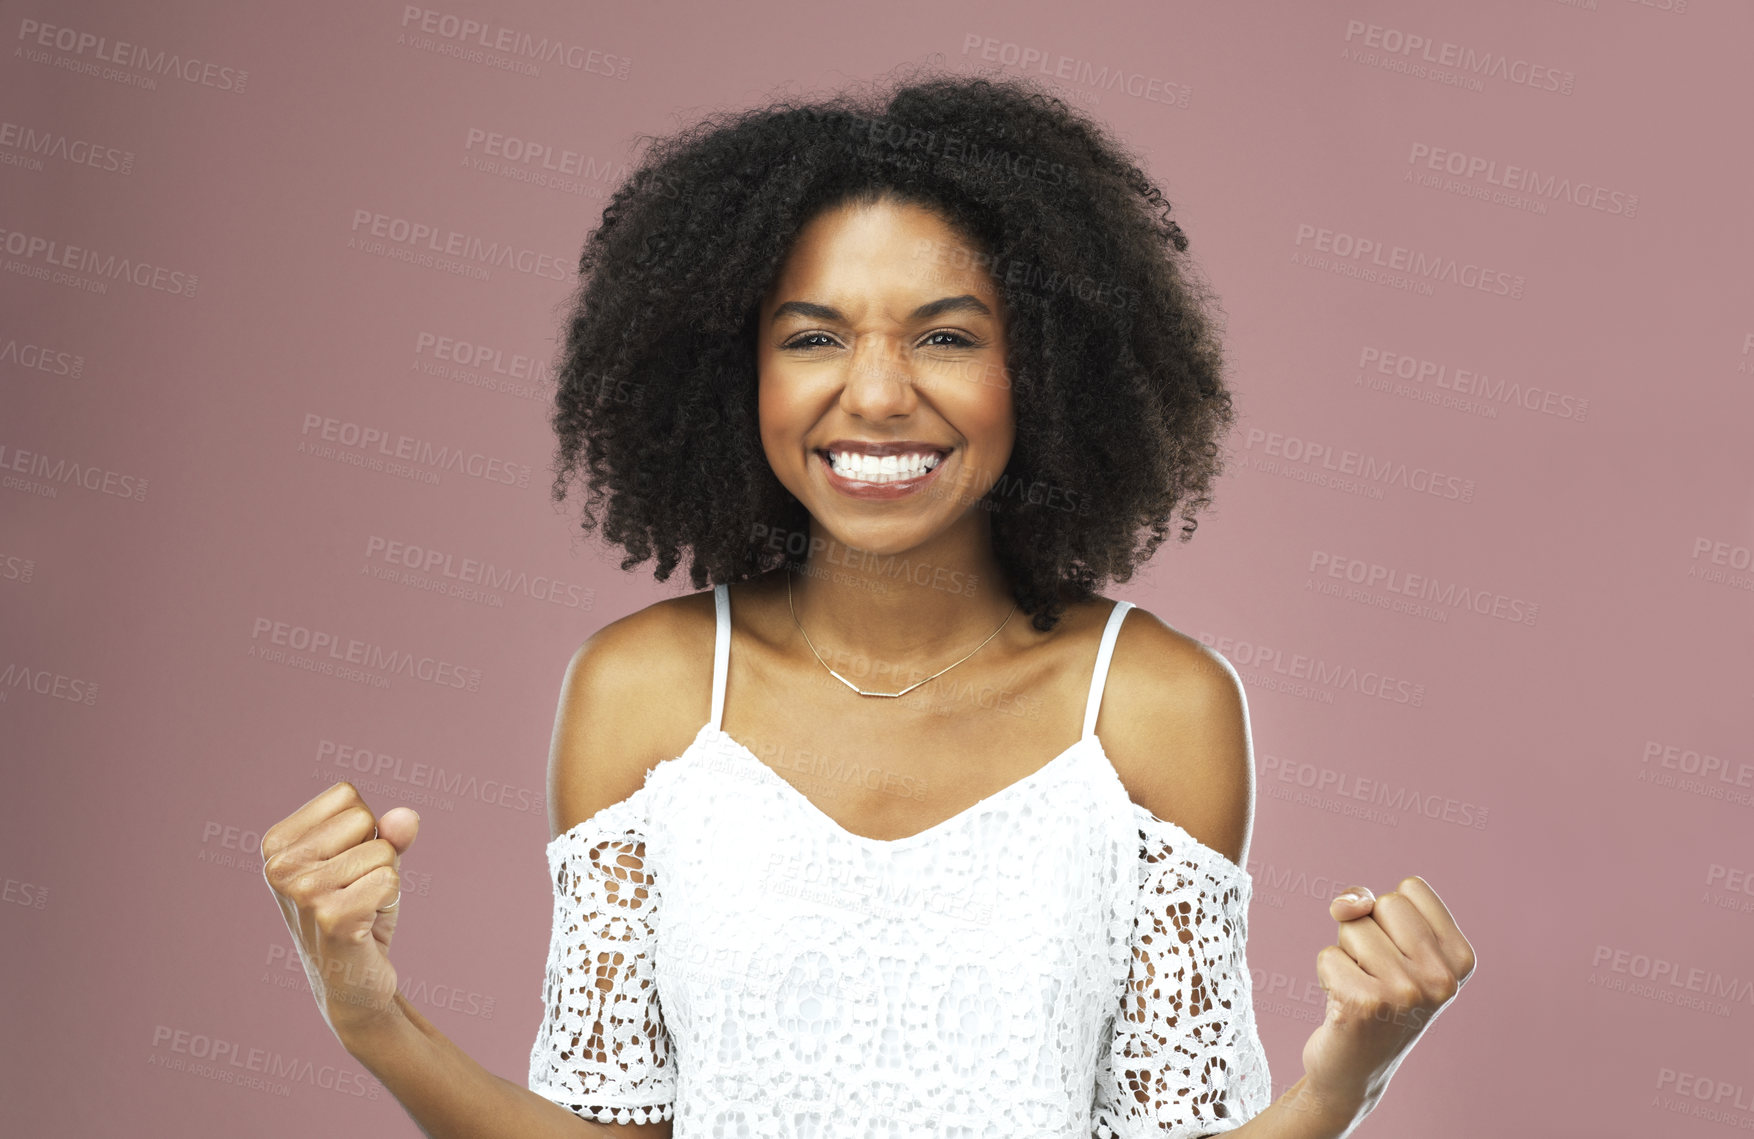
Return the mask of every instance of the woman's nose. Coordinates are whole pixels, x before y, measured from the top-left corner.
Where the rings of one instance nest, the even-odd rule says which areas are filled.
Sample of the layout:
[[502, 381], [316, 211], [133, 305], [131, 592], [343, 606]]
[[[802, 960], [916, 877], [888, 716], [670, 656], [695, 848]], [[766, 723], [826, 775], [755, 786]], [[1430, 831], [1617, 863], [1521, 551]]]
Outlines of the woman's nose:
[[892, 338], [865, 335], [857, 342], [843, 378], [842, 407], [870, 418], [908, 411], [914, 401], [912, 363]]

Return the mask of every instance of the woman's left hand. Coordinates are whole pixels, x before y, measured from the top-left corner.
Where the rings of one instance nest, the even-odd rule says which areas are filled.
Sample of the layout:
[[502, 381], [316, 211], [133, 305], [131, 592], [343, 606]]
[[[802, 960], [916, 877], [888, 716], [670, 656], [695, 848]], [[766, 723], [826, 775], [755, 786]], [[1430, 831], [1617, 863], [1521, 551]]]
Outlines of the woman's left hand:
[[1326, 946], [1317, 954], [1317, 975], [1327, 994], [1326, 1017], [1302, 1049], [1306, 1091], [1325, 1111], [1362, 1118], [1375, 1107], [1396, 1068], [1434, 1018], [1451, 1003], [1476, 966], [1474, 950], [1439, 897], [1421, 877], [1403, 879], [1395, 890], [1376, 898], [1367, 887], [1355, 886], [1330, 903], [1330, 913], [1340, 925], [1336, 944]]

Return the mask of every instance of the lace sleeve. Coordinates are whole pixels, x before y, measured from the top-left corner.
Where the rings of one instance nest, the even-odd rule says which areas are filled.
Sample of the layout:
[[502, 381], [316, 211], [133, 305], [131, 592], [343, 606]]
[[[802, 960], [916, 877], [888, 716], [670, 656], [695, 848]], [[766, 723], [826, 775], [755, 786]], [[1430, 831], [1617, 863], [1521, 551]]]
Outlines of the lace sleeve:
[[546, 849], [554, 900], [552, 932], [543, 985], [544, 1015], [531, 1053], [528, 1088], [587, 1119], [604, 1123], [649, 1123], [672, 1118], [675, 1076], [669, 1036], [663, 1024], [653, 968], [659, 895], [655, 878], [644, 862], [643, 790], [603, 810], [552, 841]]
[[1141, 885], [1131, 937], [1131, 965], [1108, 1044], [1099, 1061], [1093, 1117], [1095, 1139], [1200, 1139], [1235, 1129], [1269, 1105], [1272, 1092], [1267, 1060], [1256, 1031], [1245, 948], [1252, 879], [1247, 873], [1173, 824], [1138, 806]]

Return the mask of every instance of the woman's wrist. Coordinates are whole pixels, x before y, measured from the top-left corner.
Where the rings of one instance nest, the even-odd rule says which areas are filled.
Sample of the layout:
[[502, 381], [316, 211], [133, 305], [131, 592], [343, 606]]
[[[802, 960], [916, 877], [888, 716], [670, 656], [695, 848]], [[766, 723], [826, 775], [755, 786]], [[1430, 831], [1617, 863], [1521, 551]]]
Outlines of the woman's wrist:
[[1281, 1098], [1280, 1103], [1290, 1112], [1311, 1122], [1311, 1133], [1343, 1139], [1367, 1116], [1374, 1105], [1368, 1098], [1317, 1088], [1305, 1074]]
[[422, 1035], [418, 1027], [405, 1013], [402, 994], [398, 993], [389, 1005], [373, 1014], [362, 1016], [356, 1012], [342, 1019], [330, 1017], [331, 1028], [346, 1051], [369, 1068], [372, 1057], [384, 1055], [388, 1051], [407, 1047], [410, 1041]]

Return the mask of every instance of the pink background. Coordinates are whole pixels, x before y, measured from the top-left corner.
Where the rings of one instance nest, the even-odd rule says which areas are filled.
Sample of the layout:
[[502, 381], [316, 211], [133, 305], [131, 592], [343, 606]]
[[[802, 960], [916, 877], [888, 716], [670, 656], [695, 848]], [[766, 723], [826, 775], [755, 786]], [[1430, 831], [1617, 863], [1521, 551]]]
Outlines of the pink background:
[[[11, 6], [0, 91], [0, 609], [5, 1111], [16, 1135], [417, 1134], [395, 1101], [341, 1049], [317, 1014], [259, 871], [258, 833], [334, 779], [352, 776], [376, 810], [410, 802], [423, 812], [394, 954], [411, 1001], [488, 1068], [521, 1083], [538, 1018], [549, 914], [543, 772], [560, 676], [571, 650], [603, 623], [690, 586], [623, 572], [548, 501], [547, 367], [577, 250], [641, 134], [788, 90], [817, 94], [913, 60], [1046, 78], [1146, 156], [1221, 298], [1242, 420], [1214, 514], [1116, 595], [1223, 650], [1246, 679], [1259, 773], [1250, 958], [1276, 1086], [1290, 1084], [1322, 1007], [1313, 958], [1336, 933], [1325, 904], [1336, 885], [1426, 876], [1479, 950], [1479, 974], [1406, 1062], [1364, 1136], [1715, 1136], [1754, 1128], [1754, 761], [1749, 749], [1754, 648], [1754, 498], [1748, 432], [1754, 406], [1753, 157], [1746, 140], [1754, 9], [1738, 0], [1166, 4], [986, 7], [940, 2], [835, 11], [815, 5], [301, 4], [239, 16], [231, 6], [39, 2]], [[454, 273], [361, 247], [360, 211], [532, 250], [536, 269]], [[465, 689], [377, 669], [354, 681], [274, 660], [276, 622], [459, 668]], [[321, 445], [326, 419], [498, 459], [491, 477], [433, 468], [374, 469], [376, 446]], [[563, 41], [588, 65], [506, 69], [508, 56], [419, 29], [426, 12]], [[518, 584], [461, 598], [402, 581], [389, 541], [511, 570]], [[1410, 251], [1488, 286], [1390, 280], [1362, 242]], [[581, 173], [543, 185], [538, 161], [483, 168], [494, 133], [539, 144]], [[1408, 574], [1483, 598], [1407, 611]], [[252, 1052], [292, 1062], [301, 1077], [246, 1086]], [[475, 794], [423, 791], [415, 763], [474, 780]], [[1441, 66], [1463, 48], [1532, 82]], [[374, 776], [336, 762], [361, 750], [401, 765]], [[157, 52], [183, 58], [190, 79], [153, 70]], [[1392, 473], [1345, 476], [1351, 452]], [[452, 341], [484, 349], [479, 366], [458, 366]], [[112, 59], [118, 40], [146, 49], [147, 62]]]

